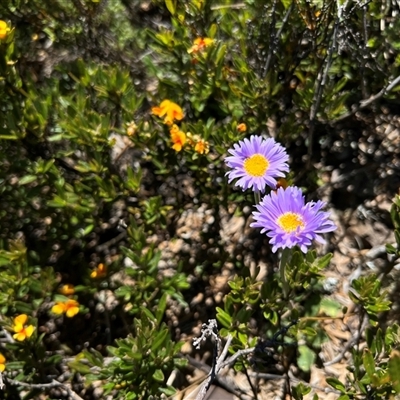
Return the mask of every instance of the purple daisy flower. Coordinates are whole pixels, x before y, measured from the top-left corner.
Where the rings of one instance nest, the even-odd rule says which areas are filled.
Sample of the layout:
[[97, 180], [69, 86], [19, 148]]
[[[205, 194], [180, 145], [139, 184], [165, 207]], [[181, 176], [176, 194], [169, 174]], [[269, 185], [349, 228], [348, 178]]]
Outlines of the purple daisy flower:
[[257, 212], [253, 212], [254, 222], [249, 226], [261, 228], [261, 233], [265, 233], [269, 237], [273, 252], [280, 248], [291, 248], [295, 246], [299, 246], [302, 252], [306, 253], [308, 248], [311, 244], [312, 240], [316, 240], [320, 243], [326, 243], [320, 234], [336, 230], [336, 225], [328, 219], [331, 213], [320, 211], [326, 204], [322, 201], [304, 203], [306, 202], [301, 190], [297, 187], [289, 187], [285, 189], [280, 188], [276, 191], [272, 192], [264, 197], [260, 204], [256, 205]]
[[248, 139], [241, 141], [228, 151], [232, 155], [225, 158], [225, 162], [232, 170], [226, 173], [230, 182], [235, 179], [239, 178], [235, 185], [241, 187], [245, 190], [251, 188], [256, 191], [264, 192], [266, 184], [272, 188], [276, 188], [277, 182], [276, 178], [285, 176], [284, 172], [289, 172], [289, 167], [287, 163], [289, 157], [283, 146], [276, 142], [273, 138], [265, 139], [260, 136], [253, 135]]

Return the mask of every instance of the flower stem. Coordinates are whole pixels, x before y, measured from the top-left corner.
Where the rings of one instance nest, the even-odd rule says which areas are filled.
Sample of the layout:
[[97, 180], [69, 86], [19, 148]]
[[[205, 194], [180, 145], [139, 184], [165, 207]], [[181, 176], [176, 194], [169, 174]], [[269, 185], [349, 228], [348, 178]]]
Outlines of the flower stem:
[[255, 202], [256, 205], [260, 203], [261, 201], [261, 196], [260, 191], [256, 190], [254, 190], [254, 194]]
[[279, 268], [281, 281], [282, 283], [283, 298], [286, 300], [290, 289], [288, 283], [286, 279], [286, 269], [285, 269], [287, 264], [290, 259], [291, 255], [291, 249], [287, 248], [286, 248], [282, 250], [281, 258]]

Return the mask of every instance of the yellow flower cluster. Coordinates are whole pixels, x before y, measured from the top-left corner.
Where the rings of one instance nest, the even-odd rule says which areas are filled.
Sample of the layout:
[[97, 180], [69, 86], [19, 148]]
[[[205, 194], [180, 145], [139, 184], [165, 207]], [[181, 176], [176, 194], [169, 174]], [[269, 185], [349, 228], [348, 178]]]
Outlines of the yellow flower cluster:
[[[60, 315], [65, 313], [67, 317], [71, 318], [76, 315], [79, 311], [79, 304], [77, 300], [69, 298], [64, 301], [57, 301], [51, 310], [52, 313]], [[61, 286], [58, 290], [59, 293], [65, 296], [69, 297], [75, 294], [75, 285], [67, 283]]]
[[2, 40], [6, 38], [8, 33], [10, 30], [10, 29], [5, 21], [1, 20], [0, 21], [0, 40]]
[[12, 328], [13, 329], [15, 333], [13, 336], [14, 339], [18, 341], [23, 341], [26, 339], [31, 337], [35, 329], [36, 328], [32, 325], [26, 325], [27, 319], [28, 321], [28, 316], [25, 314], [21, 314], [14, 318], [14, 324]]
[[53, 306], [51, 310], [54, 314], [58, 314], [60, 315], [65, 313], [67, 317], [71, 318], [72, 317], [76, 315], [79, 311], [79, 304], [76, 300], [72, 299], [68, 299], [68, 300], [62, 302], [58, 302]]
[[152, 108], [152, 113], [157, 116], [164, 117], [164, 123], [171, 126], [169, 130], [172, 147], [176, 152], [180, 152], [184, 147], [187, 144], [200, 154], [207, 154], [209, 151], [209, 143], [203, 139], [198, 135], [192, 135], [190, 132], [184, 133], [174, 121], [179, 121], [183, 119], [184, 115], [181, 107], [177, 104], [169, 100], [163, 100], [160, 105], [160, 106]]
[[193, 148], [197, 153], [202, 154], [208, 154], [209, 150], [209, 143], [203, 139], [198, 135], [194, 135], [189, 132], [185, 133], [180, 130], [178, 126], [174, 124], [170, 130], [171, 140], [173, 144], [172, 148], [178, 152], [182, 150], [185, 144]]
[[162, 101], [159, 107], [152, 107], [152, 113], [157, 116], [161, 117], [165, 116], [164, 123], [168, 125], [172, 125], [175, 120], [179, 121], [183, 119], [184, 116], [182, 108], [177, 104], [167, 99], [167, 100]]
[[99, 278], [103, 278], [107, 276], [107, 268], [103, 263], [99, 263], [96, 269], [95, 269], [91, 272], [90, 277], [94, 279]]
[[127, 136], [131, 137], [134, 136], [137, 131], [137, 127], [138, 128], [134, 121], [132, 121], [126, 124], [126, 132]]
[[214, 40], [209, 38], [200, 38], [200, 37], [195, 39], [192, 46], [188, 49], [188, 53], [190, 54], [194, 53], [194, 54], [202, 51], [207, 47], [213, 44], [214, 42]]
[[187, 133], [188, 139], [188, 144], [192, 147], [193, 147], [196, 152], [200, 154], [208, 154], [209, 150], [209, 143], [203, 139], [198, 135], [194, 135], [189, 132]]

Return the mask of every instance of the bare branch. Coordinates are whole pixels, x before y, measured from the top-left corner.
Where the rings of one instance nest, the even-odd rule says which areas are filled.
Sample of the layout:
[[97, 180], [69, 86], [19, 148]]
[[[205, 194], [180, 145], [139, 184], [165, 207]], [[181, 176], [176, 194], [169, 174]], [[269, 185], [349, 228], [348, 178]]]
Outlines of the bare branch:
[[[36, 384], [28, 383], [11, 379], [7, 379], [7, 382], [15, 386], [19, 386], [24, 387], [31, 389], [43, 389], [41, 390], [52, 388], [60, 387], [64, 389], [68, 392], [68, 394], [72, 400], [83, 400], [79, 395], [72, 390], [69, 386], [54, 379], [51, 381], [53, 382]], [[4, 388], [4, 383], [3, 386]]]
[[267, 75], [270, 65], [275, 48], [276, 42], [281, 35], [284, 27], [289, 18], [290, 15], [294, 7], [294, 2], [292, 2], [287, 11], [283, 19], [282, 18], [281, 26], [277, 33], [272, 37], [271, 41], [266, 62], [264, 69], [263, 77], [265, 78]]
[[245, 356], [254, 352], [255, 348], [256, 347], [254, 347], [246, 349], [240, 350], [239, 350], [225, 361], [221, 366], [221, 368], [225, 368], [226, 366], [233, 365], [237, 359], [243, 356]]
[[362, 109], [365, 108], [374, 102], [390, 92], [392, 90], [399, 84], [400, 84], [400, 75], [393, 80], [384, 88], [376, 94], [371, 96], [367, 99], [361, 100], [359, 104], [360, 105], [356, 105], [352, 106], [352, 111], [349, 112], [343, 115], [332, 121], [332, 123], [335, 123], [343, 120], [355, 114]]
[[332, 64], [333, 54], [336, 48], [336, 41], [339, 23], [340, 21], [340, 13], [338, 13], [338, 16], [335, 22], [332, 34], [331, 44], [329, 47], [328, 54], [325, 60], [325, 67], [320, 69], [317, 78], [315, 85], [314, 95], [310, 111], [310, 127], [309, 131], [308, 154], [308, 158], [307, 162], [309, 167], [311, 164], [312, 151], [314, 136], [315, 126], [315, 122], [317, 114], [321, 101], [324, 88], [328, 77], [328, 73], [331, 65]]
[[212, 367], [210, 372], [207, 378], [202, 384], [198, 393], [195, 400], [202, 400], [204, 399], [209, 388], [216, 377], [222, 366], [225, 358], [228, 353], [229, 347], [232, 340], [232, 336], [228, 335], [227, 341], [223, 350], [218, 356], [221, 344], [221, 340], [218, 334], [217, 321], [214, 319], [210, 319], [207, 324], [203, 324], [200, 338], [195, 338], [193, 342], [194, 345], [197, 349], [200, 348], [200, 343], [208, 338], [206, 337], [211, 337], [214, 341], [214, 346]]
[[360, 339], [362, 335], [365, 330], [368, 323], [368, 319], [364, 317], [364, 320], [359, 322], [361, 322], [361, 326], [360, 328], [345, 345], [340, 353], [330, 361], [324, 363], [324, 367], [329, 366], [341, 361], [344, 357], [346, 353], [347, 352], [353, 347], [355, 346]]
[[[204, 399], [207, 392], [219, 371], [220, 371], [222, 364], [222, 362], [226, 356], [227, 353], [232, 340], [232, 337], [229, 335], [223, 351], [219, 357], [214, 358], [213, 363], [213, 365], [209, 374], [205, 381], [202, 384], [200, 388], [199, 392], [196, 397], [196, 400], [202, 400]], [[218, 347], [216, 346], [215, 345], [214, 350]]]

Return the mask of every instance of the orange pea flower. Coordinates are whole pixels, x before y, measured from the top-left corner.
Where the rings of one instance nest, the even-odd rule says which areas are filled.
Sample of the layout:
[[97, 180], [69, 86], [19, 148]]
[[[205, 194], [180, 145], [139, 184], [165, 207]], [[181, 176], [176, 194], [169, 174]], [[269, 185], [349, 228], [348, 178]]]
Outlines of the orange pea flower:
[[200, 154], [208, 154], [209, 150], [209, 143], [203, 139], [200, 139], [196, 144], [194, 150]]
[[71, 318], [72, 317], [76, 315], [79, 311], [79, 303], [75, 300], [71, 299], [67, 299], [69, 300], [62, 302], [58, 302], [52, 307], [51, 311], [55, 314], [61, 314], [65, 313], [67, 317]]
[[4, 39], [6, 38], [8, 33], [10, 30], [10, 29], [5, 21], [1, 20], [0, 21], [0, 40]]
[[197, 53], [203, 50], [207, 47], [214, 43], [214, 40], [210, 38], [196, 38], [194, 41], [192, 46], [187, 50], [189, 54], [193, 53]]
[[0, 373], [4, 371], [5, 369], [5, 362], [6, 360], [3, 354], [1, 352], [0, 354]]
[[94, 279], [98, 278], [102, 278], [106, 277], [107, 273], [107, 268], [103, 263], [99, 263], [96, 269], [95, 269], [91, 272], [90, 277]]
[[175, 124], [174, 123], [170, 129], [170, 133], [173, 134], [174, 132], [174, 134], [179, 132], [180, 130], [178, 125]]
[[209, 150], [209, 142], [208, 142], [203, 139], [197, 134], [193, 134], [189, 132], [187, 132], [187, 142], [190, 147], [194, 148], [194, 152], [195, 151], [200, 154], [208, 154]]
[[239, 123], [241, 124], [237, 125], [237, 130], [240, 132], [245, 132], [247, 131], [247, 127], [245, 123]]
[[177, 104], [169, 100], [165, 100], [161, 102], [160, 107], [153, 107], [152, 112], [153, 114], [160, 117], [164, 117], [164, 124], [171, 125], [175, 120], [179, 121], [182, 120], [184, 116], [182, 108]]
[[31, 337], [35, 329], [36, 328], [32, 325], [26, 325], [26, 324], [28, 317], [26, 314], [21, 314], [14, 318], [14, 322], [13, 329], [15, 333], [12, 337], [18, 341], [23, 341], [28, 338]]
[[172, 147], [175, 151], [180, 152], [186, 142], [186, 134], [180, 130], [178, 126], [174, 124], [172, 128], [170, 130], [170, 134], [171, 140], [173, 144]]
[[67, 296], [72, 295], [76, 292], [75, 291], [74, 285], [70, 284], [65, 284], [59, 288], [58, 292], [63, 295]]

